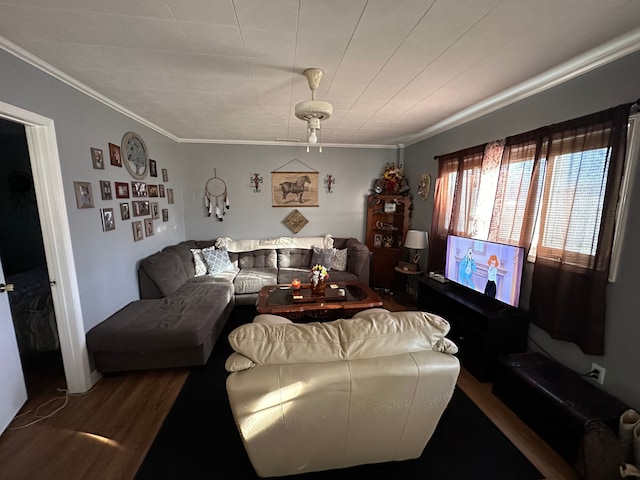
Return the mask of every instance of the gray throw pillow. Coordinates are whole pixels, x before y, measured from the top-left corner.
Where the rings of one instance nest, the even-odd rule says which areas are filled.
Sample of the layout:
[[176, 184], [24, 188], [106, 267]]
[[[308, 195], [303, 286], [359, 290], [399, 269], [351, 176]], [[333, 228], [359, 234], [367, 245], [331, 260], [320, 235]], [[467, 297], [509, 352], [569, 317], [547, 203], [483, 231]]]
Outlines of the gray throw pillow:
[[312, 257], [311, 266], [318, 264], [323, 265], [328, 271], [330, 270], [335, 256], [336, 248], [324, 249], [317, 247], [313, 247], [313, 253]]

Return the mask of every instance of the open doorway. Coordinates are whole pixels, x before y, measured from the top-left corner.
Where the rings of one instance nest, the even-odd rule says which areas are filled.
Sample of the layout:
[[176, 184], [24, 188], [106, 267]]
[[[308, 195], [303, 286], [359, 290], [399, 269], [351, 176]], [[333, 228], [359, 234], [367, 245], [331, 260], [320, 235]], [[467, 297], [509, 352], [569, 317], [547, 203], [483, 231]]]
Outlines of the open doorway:
[[51, 295], [53, 302], [67, 390], [71, 393], [82, 393], [88, 391], [101, 377], [97, 372], [91, 372], [86, 345], [86, 338], [80, 303], [80, 299], [72, 246], [56, 136], [54, 123], [51, 119], [0, 101], [0, 118], [23, 125], [26, 136], [38, 213], [42, 235], [49, 280], [51, 284]]
[[8, 295], [27, 391], [30, 396], [38, 391], [44, 383], [53, 381], [65, 383], [62, 357], [41, 229], [25, 129], [23, 125], [0, 118], [0, 205], [0, 259], [7, 284], [11, 284], [15, 287]]

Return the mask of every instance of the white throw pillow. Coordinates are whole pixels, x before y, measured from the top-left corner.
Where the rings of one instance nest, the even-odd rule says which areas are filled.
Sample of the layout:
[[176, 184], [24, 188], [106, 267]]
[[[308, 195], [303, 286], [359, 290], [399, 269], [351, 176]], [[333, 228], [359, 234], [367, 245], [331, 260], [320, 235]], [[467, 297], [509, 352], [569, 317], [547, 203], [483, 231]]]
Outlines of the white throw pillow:
[[207, 266], [203, 257], [201, 249], [190, 249], [192, 253], [195, 267], [195, 277], [204, 276], [207, 272]]
[[347, 249], [339, 249], [335, 251], [335, 255], [331, 267], [332, 270], [341, 271], [346, 271], [347, 267], [347, 263], [348, 251]]

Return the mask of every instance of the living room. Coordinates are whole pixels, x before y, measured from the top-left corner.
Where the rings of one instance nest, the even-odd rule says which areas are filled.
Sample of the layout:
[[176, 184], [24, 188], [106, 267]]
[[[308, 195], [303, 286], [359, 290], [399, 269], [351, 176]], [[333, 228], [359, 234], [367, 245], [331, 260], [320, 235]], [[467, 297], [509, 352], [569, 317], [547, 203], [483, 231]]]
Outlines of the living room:
[[[429, 173], [434, 180], [438, 174], [435, 156], [636, 100], [640, 92], [636, 81], [640, 73], [640, 54], [631, 53], [571, 80], [476, 118], [471, 117], [458, 125], [405, 148], [365, 148], [325, 147], [321, 154], [314, 148], [307, 154], [304, 146], [197, 144], [176, 141], [78, 91], [12, 54], [2, 50], [0, 60], [3, 81], [0, 87], [0, 98], [8, 105], [54, 120], [63, 198], [65, 204], [77, 296], [71, 298], [76, 319], [82, 331], [86, 331], [138, 296], [135, 266], [140, 259], [164, 247], [186, 239], [208, 239], [226, 236], [237, 239], [288, 236], [292, 233], [282, 222], [290, 209], [272, 207], [269, 191], [271, 173], [292, 161], [299, 168], [318, 171], [320, 180], [330, 173], [337, 180], [332, 193], [320, 192], [319, 208], [300, 208], [309, 222], [298, 235], [311, 236], [326, 234], [364, 238], [365, 197], [387, 162], [402, 162], [414, 198], [420, 174]], [[609, 285], [608, 295], [605, 356], [584, 355], [575, 345], [553, 339], [533, 325], [529, 333], [531, 345], [544, 350], [563, 364], [579, 372], [588, 372], [593, 361], [605, 367], [607, 372], [603, 389], [636, 408], [640, 408], [640, 381], [635, 371], [636, 346], [640, 338], [640, 328], [634, 318], [635, 271], [640, 267], [640, 254], [636, 253], [631, 240], [640, 235], [640, 226], [634, 221], [640, 211], [640, 193], [637, 188], [631, 192], [629, 218], [623, 240], [622, 261], [616, 282]], [[99, 148], [108, 153], [108, 143], [118, 144], [127, 131], [139, 132], [160, 169], [168, 169], [167, 186], [174, 189], [175, 203], [162, 205], [169, 210], [169, 221], [161, 224], [153, 236], [134, 243], [129, 225], [116, 217], [116, 230], [102, 232], [98, 209], [117, 205], [116, 201], [101, 201], [97, 187], [99, 180], [130, 182], [127, 172], [107, 164], [105, 170], [95, 170], [91, 165], [90, 148]], [[205, 181], [215, 174], [227, 184], [230, 204], [222, 222], [206, 215], [202, 204]], [[434, 200], [415, 200], [411, 228], [429, 231]], [[94, 186], [95, 209], [77, 209], [73, 181], [90, 181]], [[82, 372], [73, 376], [78, 384], [88, 388], [92, 385], [90, 359], [68, 360]], [[252, 192], [250, 175], [258, 172], [264, 180], [259, 193]], [[82, 338], [71, 338], [70, 343], [82, 353]], [[50, 201], [58, 205], [61, 199], [53, 192]], [[105, 270], [111, 279], [105, 282]]]

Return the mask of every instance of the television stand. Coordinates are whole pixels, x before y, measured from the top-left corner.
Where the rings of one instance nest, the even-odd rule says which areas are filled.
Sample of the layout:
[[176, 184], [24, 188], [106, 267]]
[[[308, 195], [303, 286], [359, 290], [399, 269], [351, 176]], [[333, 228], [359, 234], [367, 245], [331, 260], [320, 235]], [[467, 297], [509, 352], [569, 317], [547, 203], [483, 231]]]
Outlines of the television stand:
[[508, 354], [527, 351], [528, 326], [529, 322], [528, 313], [524, 310], [501, 303], [472, 290], [451, 282], [443, 284], [429, 278], [421, 278], [418, 283], [418, 293], [417, 306], [419, 310], [431, 312], [441, 316], [450, 323], [451, 329], [448, 336], [459, 348], [458, 356], [463, 366], [481, 382], [491, 381], [498, 357]]

